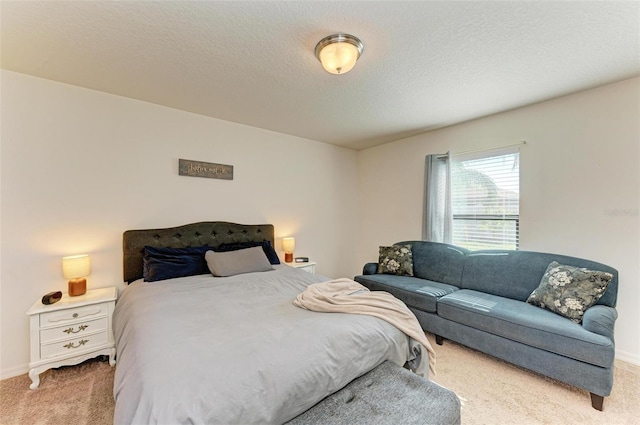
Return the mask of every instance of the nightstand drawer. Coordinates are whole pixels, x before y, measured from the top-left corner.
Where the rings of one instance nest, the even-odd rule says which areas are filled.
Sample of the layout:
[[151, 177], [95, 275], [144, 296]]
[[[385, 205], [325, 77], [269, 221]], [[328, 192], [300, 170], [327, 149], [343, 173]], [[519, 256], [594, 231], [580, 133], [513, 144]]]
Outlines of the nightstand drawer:
[[301, 262], [289, 263], [289, 266], [293, 267], [312, 274], [316, 274], [315, 273], [316, 262], [312, 261], [307, 261], [309, 262]]
[[107, 330], [108, 326], [108, 321], [107, 317], [103, 317], [97, 319], [85, 321], [78, 323], [70, 324], [63, 326], [41, 330], [40, 340], [42, 344], [63, 339], [67, 339], [75, 337], [80, 337], [86, 334]]
[[107, 344], [108, 340], [108, 335], [106, 331], [94, 334], [88, 334], [77, 338], [41, 345], [41, 358], [44, 359], [57, 356], [66, 355], [72, 355], [76, 352], [82, 352], [90, 349], [93, 347]]
[[108, 309], [106, 304], [95, 304], [87, 306], [62, 310], [40, 314], [40, 326], [44, 327], [49, 326], [53, 326], [67, 322], [76, 321], [84, 319], [103, 316], [107, 316], [107, 311]]
[[305, 265], [307, 266], [297, 267], [300, 269], [309, 273], [314, 274], [315, 274], [315, 265]]

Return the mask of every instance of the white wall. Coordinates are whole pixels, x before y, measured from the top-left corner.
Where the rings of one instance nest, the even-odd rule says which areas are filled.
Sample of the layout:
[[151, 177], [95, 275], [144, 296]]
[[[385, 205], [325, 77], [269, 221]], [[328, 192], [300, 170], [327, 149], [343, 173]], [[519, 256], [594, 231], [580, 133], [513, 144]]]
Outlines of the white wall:
[[[78, 253], [90, 253], [93, 271], [87, 282], [90, 288], [119, 285], [122, 280], [122, 232], [128, 229], [164, 227], [208, 220], [223, 220], [248, 224], [271, 223], [275, 225], [278, 250], [280, 237], [294, 235], [297, 243], [296, 255], [307, 255], [318, 262], [317, 271], [328, 276], [346, 276], [353, 273], [347, 268], [354, 262], [352, 248], [356, 235], [357, 183], [355, 151], [215, 119], [3, 70], [1, 76], [2, 90], [1, 107], [1, 230], [0, 307], [1, 319], [0, 376], [4, 378], [25, 372], [29, 358], [27, 308], [45, 293], [55, 290], [66, 290], [66, 281], [61, 274], [60, 257]], [[234, 165], [234, 181], [178, 176], [178, 158]]]
[[526, 139], [527, 144], [521, 148], [521, 219], [520, 223], [521, 249], [557, 253], [586, 258], [611, 265], [619, 270], [618, 320], [616, 324], [616, 348], [618, 358], [640, 364], [640, 165], [640, 77], [416, 136], [358, 152], [359, 197], [360, 201], [358, 255], [354, 269], [360, 268], [366, 261], [377, 261], [377, 247], [403, 240], [420, 239], [423, 196], [424, 159], [427, 154], [465, 151], [509, 145]]

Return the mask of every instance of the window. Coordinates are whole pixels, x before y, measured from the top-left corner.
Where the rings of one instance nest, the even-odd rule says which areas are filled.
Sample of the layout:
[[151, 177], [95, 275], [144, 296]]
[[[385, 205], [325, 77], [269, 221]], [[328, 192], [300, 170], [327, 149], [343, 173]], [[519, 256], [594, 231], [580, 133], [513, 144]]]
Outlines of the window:
[[472, 250], [483, 249], [508, 249], [517, 250], [519, 246], [519, 151], [504, 151], [491, 153], [483, 152], [479, 154], [454, 157], [451, 166], [451, 191], [453, 222], [452, 243]]

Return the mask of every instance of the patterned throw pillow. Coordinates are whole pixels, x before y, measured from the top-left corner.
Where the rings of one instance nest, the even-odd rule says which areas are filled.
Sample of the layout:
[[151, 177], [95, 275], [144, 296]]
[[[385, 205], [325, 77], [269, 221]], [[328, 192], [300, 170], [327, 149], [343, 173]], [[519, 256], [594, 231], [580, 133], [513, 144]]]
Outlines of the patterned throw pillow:
[[541, 280], [539, 287], [534, 290], [527, 299], [528, 303], [547, 309], [570, 319], [576, 323], [581, 323], [584, 312], [601, 298], [613, 276], [611, 273], [596, 271], [560, 264], [554, 261], [548, 267]]
[[379, 246], [379, 252], [378, 273], [386, 274], [403, 275], [413, 276], [413, 263], [411, 245], [394, 245], [389, 247]]

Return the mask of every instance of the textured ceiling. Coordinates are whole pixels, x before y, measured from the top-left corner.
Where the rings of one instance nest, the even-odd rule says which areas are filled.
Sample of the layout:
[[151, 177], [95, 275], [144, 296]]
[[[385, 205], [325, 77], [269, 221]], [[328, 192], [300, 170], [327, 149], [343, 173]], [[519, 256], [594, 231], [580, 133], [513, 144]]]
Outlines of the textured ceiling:
[[[640, 2], [364, 2], [360, 1], [320, 2], [183, 2], [173, 1], [121, 2], [1, 1], [1, 62], [2, 68], [296, 136], [357, 149], [378, 145], [395, 139], [639, 75], [640, 71]], [[326, 74], [313, 54], [314, 46], [322, 37], [337, 32], [349, 32], [365, 42], [364, 52], [353, 71], [341, 76]]]

